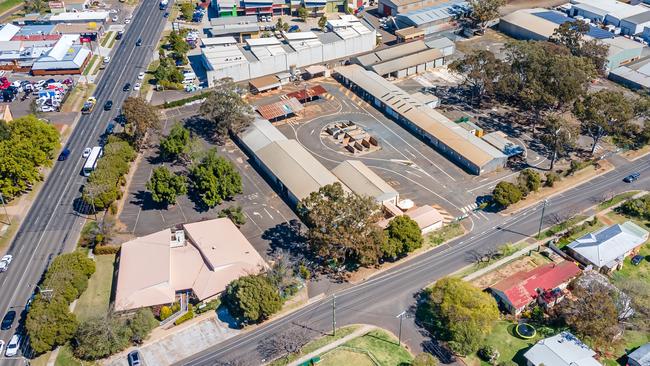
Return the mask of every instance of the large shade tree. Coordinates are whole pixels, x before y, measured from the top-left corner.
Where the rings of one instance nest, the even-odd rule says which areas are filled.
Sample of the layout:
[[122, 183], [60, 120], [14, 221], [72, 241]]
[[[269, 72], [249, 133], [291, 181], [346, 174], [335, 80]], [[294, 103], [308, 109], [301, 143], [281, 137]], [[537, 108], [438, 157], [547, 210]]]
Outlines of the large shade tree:
[[253, 110], [249, 104], [241, 97], [236, 86], [231, 79], [223, 79], [218, 82], [213, 91], [206, 99], [200, 108], [200, 113], [210, 124], [214, 138], [218, 141], [223, 142], [229, 133], [238, 133], [250, 125], [254, 118]]

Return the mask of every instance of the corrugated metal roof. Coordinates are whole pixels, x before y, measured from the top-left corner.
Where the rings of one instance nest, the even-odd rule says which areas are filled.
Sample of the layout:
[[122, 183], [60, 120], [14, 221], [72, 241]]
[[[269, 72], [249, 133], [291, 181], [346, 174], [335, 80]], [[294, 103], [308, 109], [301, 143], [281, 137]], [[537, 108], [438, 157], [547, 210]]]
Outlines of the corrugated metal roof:
[[385, 75], [400, 70], [433, 61], [443, 57], [443, 55], [441, 51], [437, 49], [428, 49], [417, 53], [408, 55], [395, 59], [373, 65], [371, 69], [380, 75]]
[[259, 118], [256, 118], [253, 122], [240, 137], [241, 141], [254, 153], [273, 142], [287, 140], [287, 138], [274, 126], [267, 120]]
[[9, 41], [19, 32], [21, 28], [15, 25], [11, 24], [5, 24], [0, 31], [0, 41]]
[[[552, 22], [558, 25], [568, 22], [572, 23], [578, 20], [568, 17], [560, 12], [552, 11], [533, 12], [534, 15]], [[589, 25], [589, 30], [587, 33], [587, 35], [597, 39], [601, 39], [614, 38], [615, 36], [614, 34], [606, 30], [596, 27], [592, 25]]]
[[519, 10], [504, 16], [500, 20], [500, 22], [511, 24], [534, 33], [544, 38], [548, 38], [552, 36], [558, 25], [541, 17], [536, 16], [530, 9], [525, 9], [523, 10]]
[[316, 85], [306, 89], [302, 89], [298, 91], [286, 94], [287, 97], [291, 98], [295, 98], [301, 102], [308, 99], [325, 94], [327, 94], [327, 90], [320, 85]]
[[301, 112], [304, 108], [300, 102], [295, 98], [291, 98], [287, 100], [282, 100], [274, 103], [263, 105], [257, 106], [256, 111], [264, 118], [270, 120], [296, 113]]
[[273, 75], [269, 75], [249, 80], [250, 85], [255, 89], [261, 92], [262, 91], [281, 86], [280, 82], [277, 76]]
[[624, 21], [629, 22], [635, 24], [643, 24], [649, 22], [650, 22], [650, 11], [645, 11], [647, 12], [640, 13], [623, 19]]
[[326, 185], [341, 182], [301, 145], [295, 140], [285, 140], [283, 141], [275, 141], [260, 149], [256, 154], [259, 160], [273, 173], [292, 194], [300, 200], [308, 196], [312, 192], [317, 191], [322, 187]]
[[443, 21], [454, 18], [458, 16], [467, 10], [468, 3], [464, 1], [451, 1], [449, 2], [429, 7], [422, 8], [414, 11], [403, 13], [396, 16], [397, 19], [411, 24], [417, 26], [421, 26], [430, 23]]
[[480, 168], [495, 159], [504, 159], [506, 156], [488, 144], [454, 123], [446, 117], [433, 109], [426, 107], [410, 95], [374, 72], [368, 71], [357, 65], [349, 65], [334, 69], [337, 73], [350, 80], [400, 114], [420, 129], [443, 143], [456, 153]]
[[333, 174], [355, 193], [361, 196], [366, 196], [374, 198], [379, 202], [381, 202], [392, 199], [398, 196], [398, 192], [381, 178], [362, 162], [357, 160], [346, 160], [332, 170]]
[[423, 40], [418, 40], [413, 42], [404, 43], [356, 57], [358, 63], [367, 68], [377, 63], [395, 59], [407, 55], [423, 51], [429, 49]]

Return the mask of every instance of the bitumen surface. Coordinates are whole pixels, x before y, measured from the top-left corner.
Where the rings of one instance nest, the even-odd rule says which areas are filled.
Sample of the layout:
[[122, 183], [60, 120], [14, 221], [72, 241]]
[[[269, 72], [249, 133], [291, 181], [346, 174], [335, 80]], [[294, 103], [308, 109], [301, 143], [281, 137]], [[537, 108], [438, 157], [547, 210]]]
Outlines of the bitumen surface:
[[[118, 114], [122, 103], [129, 94], [122, 90], [125, 83], [134, 81], [138, 73], [144, 70], [156, 46], [164, 25], [163, 11], [159, 9], [157, 0], [144, 0], [134, 13], [132, 21], [115, 51], [99, 82], [95, 94], [98, 103], [92, 113], [80, 117], [66, 145], [71, 151], [70, 157], [64, 161], [57, 161], [43, 185], [26, 217], [23, 221], [8, 251], [14, 258], [7, 272], [0, 274], [0, 309], [1, 315], [11, 309], [21, 312], [52, 258], [65, 251], [73, 249], [85, 219], [87, 209], [81, 200], [81, 190], [87, 179], [80, 174], [85, 160], [80, 157], [84, 148], [101, 144], [101, 136], [109, 122]], [[18, 329], [20, 323], [16, 322], [13, 328], [0, 332], [0, 339], [7, 341]], [[0, 358], [1, 365], [24, 364], [24, 359], [17, 357], [12, 359]], [[113, 100], [114, 106], [111, 111], [104, 111], [102, 107], [107, 100]], [[138, 47], [134, 44], [141, 38], [143, 44]]]

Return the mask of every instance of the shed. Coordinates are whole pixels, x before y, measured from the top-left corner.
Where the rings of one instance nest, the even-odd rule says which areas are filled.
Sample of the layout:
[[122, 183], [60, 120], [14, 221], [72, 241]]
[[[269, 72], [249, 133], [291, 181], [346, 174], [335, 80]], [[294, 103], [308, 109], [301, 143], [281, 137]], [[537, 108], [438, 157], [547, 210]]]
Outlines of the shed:
[[394, 31], [397, 38], [397, 42], [408, 42], [416, 40], [423, 39], [425, 35], [424, 30], [412, 26], [404, 28]]
[[305, 71], [310, 79], [313, 78], [322, 76], [327, 77], [329, 76], [329, 71], [325, 66], [321, 65], [313, 65], [305, 68]]
[[484, 133], [484, 130], [475, 124], [470, 121], [464, 121], [457, 124], [461, 127], [478, 137], [483, 137]]
[[415, 221], [418, 225], [423, 235], [436, 230], [442, 228], [444, 219], [440, 212], [431, 206], [423, 206], [407, 211], [405, 214]]
[[257, 151], [273, 142], [287, 140], [287, 138], [275, 127], [267, 120], [259, 118], [256, 118], [252, 123], [240, 136], [240, 140], [250, 152], [254, 155]]
[[280, 81], [277, 76], [273, 75], [263, 76], [258, 78], [252, 79], [249, 82], [250, 90], [255, 94], [275, 89], [281, 89], [282, 83], [281, 85]]
[[638, 348], [627, 356], [627, 366], [650, 366], [650, 343], [646, 343]]
[[296, 98], [299, 102], [304, 103], [317, 99], [323, 95], [327, 94], [327, 90], [320, 85], [316, 85], [311, 87], [286, 94], [286, 97], [291, 98]]
[[372, 197], [380, 204], [388, 202], [395, 204], [397, 203], [399, 196], [398, 192], [375, 173], [362, 162], [357, 160], [346, 160], [332, 170], [333, 174], [355, 193], [358, 195]]
[[256, 108], [257, 112], [264, 118], [270, 121], [274, 121], [285, 118], [300, 112], [304, 109], [301, 103], [295, 98], [291, 98], [287, 100], [283, 100], [269, 104], [258, 106]]
[[433, 108], [437, 108], [440, 104], [439, 98], [433, 94], [418, 92], [411, 94], [411, 96], [420, 102], [428, 107]]
[[509, 157], [510, 157], [524, 153], [524, 148], [516, 144], [508, 139], [506, 134], [500, 131], [495, 131], [482, 136], [483, 140], [487, 142]]

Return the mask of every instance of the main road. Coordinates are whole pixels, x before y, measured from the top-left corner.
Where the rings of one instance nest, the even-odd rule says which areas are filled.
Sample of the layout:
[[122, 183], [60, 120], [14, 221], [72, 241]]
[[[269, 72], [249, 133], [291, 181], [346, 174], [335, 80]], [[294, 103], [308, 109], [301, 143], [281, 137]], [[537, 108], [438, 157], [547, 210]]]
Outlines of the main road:
[[[144, 70], [155, 49], [166, 20], [156, 0], [143, 0], [133, 15], [133, 21], [128, 27], [123, 38], [118, 42], [111, 61], [102, 74], [95, 93], [97, 104], [92, 113], [80, 117], [66, 144], [71, 153], [67, 160], [56, 162], [19, 229], [7, 253], [12, 254], [14, 258], [7, 272], [0, 274], [0, 316], [12, 309], [20, 314], [53, 256], [74, 248], [85, 218], [79, 211], [84, 206], [80, 200], [80, 192], [86, 180], [80, 173], [84, 162], [81, 155], [84, 148], [100, 144], [100, 138], [109, 122], [116, 116], [122, 103], [129, 93], [123, 91], [123, 87], [127, 82], [132, 83], [136, 80], [138, 73]], [[0, 332], [0, 338], [6, 342], [16, 330], [16, 323], [13, 329]], [[103, 105], [108, 100], [112, 100], [114, 104], [113, 111], [103, 111]], [[135, 46], [138, 39], [142, 40], [142, 46]], [[0, 363], [5, 364], [6, 359]]]
[[[406, 310], [412, 310], [418, 292], [433, 281], [454, 272], [472, 262], [472, 251], [493, 247], [509, 242], [515, 242], [535, 235], [539, 227], [541, 215], [539, 204], [508, 217], [494, 214], [488, 224], [475, 228], [468, 236], [460, 238], [395, 267], [362, 283], [336, 293], [336, 326], [357, 323], [372, 324], [389, 329], [397, 334], [400, 321], [396, 316]], [[197, 354], [179, 363], [183, 365], [212, 365], [236, 360], [245, 361], [241, 364], [260, 364], [262, 360], [256, 349], [260, 341], [277, 336], [284, 330], [298, 326], [312, 330], [314, 336], [331, 332], [333, 315], [332, 308], [332, 298], [325, 298], [302, 308], [284, 317], [267, 323]], [[650, 185], [650, 157], [645, 157], [631, 163], [614, 156], [617, 169], [549, 199], [545, 210], [546, 214], [573, 212], [587, 210], [606, 195], [633, 189], [648, 189]], [[412, 316], [403, 319], [402, 340], [412, 349], [417, 352], [423, 349], [432, 349], [430, 340], [416, 325]], [[641, 172], [641, 179], [632, 184], [623, 183], [621, 178], [633, 172]]]

